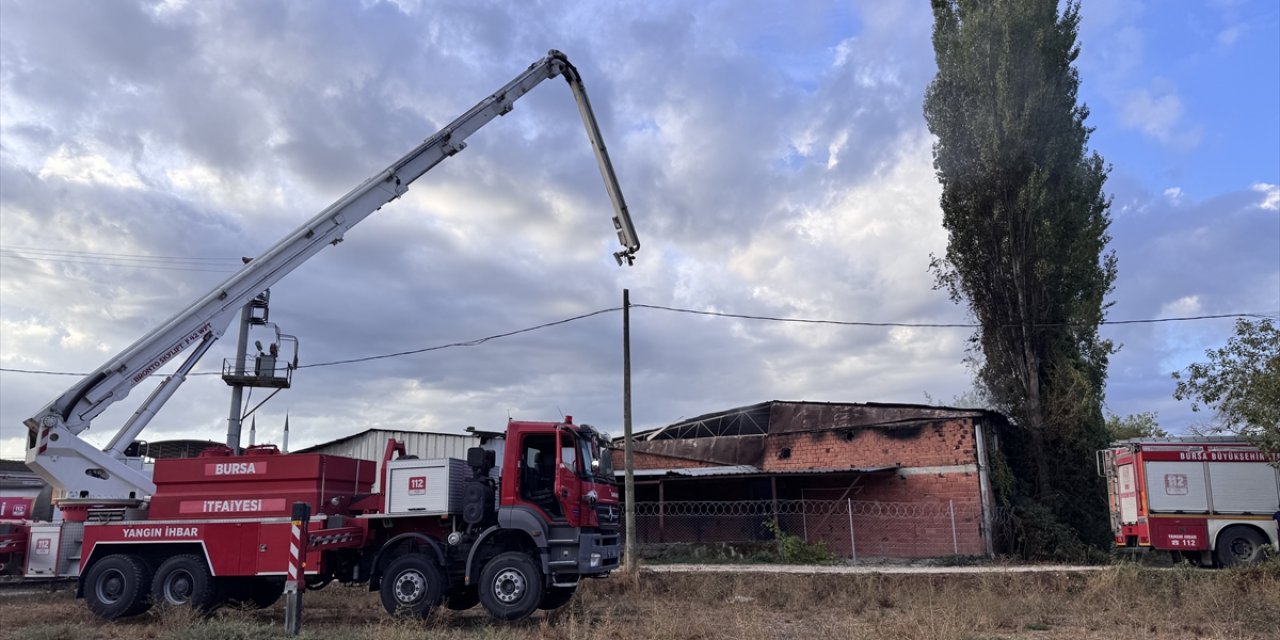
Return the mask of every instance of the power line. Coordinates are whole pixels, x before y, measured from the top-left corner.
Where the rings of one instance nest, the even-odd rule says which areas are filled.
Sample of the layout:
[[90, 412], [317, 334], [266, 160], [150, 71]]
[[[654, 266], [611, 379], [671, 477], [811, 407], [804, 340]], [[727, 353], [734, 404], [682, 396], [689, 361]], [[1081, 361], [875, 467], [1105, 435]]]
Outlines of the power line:
[[[453, 348], [478, 346], [491, 341], [552, 327], [608, 313], [620, 311], [622, 307], [610, 307], [571, 317], [474, 339], [397, 352], [302, 365], [298, 369], [315, 368], [359, 363], [405, 356]], [[750, 315], [633, 303], [631, 307], [696, 315], [765, 321], [843, 326], [921, 328], [976, 328], [981, 325], [969, 323], [923, 323], [844, 321]], [[1148, 324], [1232, 318], [1280, 318], [1280, 314], [1241, 313], [1108, 321], [1100, 323], [1106, 325]], [[85, 377], [88, 373], [76, 372], [50, 371], [0, 367], [0, 372], [42, 375]], [[220, 371], [207, 371], [188, 374], [192, 376], [220, 375]], [[1031, 326], [1039, 328], [1071, 326], [1067, 324], [1037, 324]], [[168, 374], [157, 373], [152, 376], [163, 376]]]
[[63, 249], [54, 249], [38, 247], [28, 247], [0, 244], [0, 251], [28, 253], [41, 255], [56, 256], [117, 258], [153, 261], [202, 262], [215, 263], [240, 263], [240, 258], [216, 257], [176, 256], [158, 256], [142, 254], [110, 253]]
[[183, 256], [157, 256], [121, 253], [114, 253], [23, 247], [8, 245], [0, 245], [0, 259], [22, 260], [69, 264], [80, 264], [107, 267], [158, 270], [230, 273], [238, 269], [239, 259]]
[[622, 307], [611, 307], [564, 319], [471, 340], [446, 344], [406, 351], [304, 365], [299, 365], [298, 369], [340, 365], [364, 362], [403, 356], [458, 347], [471, 347], [480, 345], [493, 340], [530, 332], [563, 324], [607, 313], [620, 311]]
[[[792, 323], [892, 328], [980, 328], [982, 324], [972, 323], [925, 323], [848, 321], [766, 316], [711, 311], [643, 304], [631, 304], [635, 308], [645, 308], [680, 313], [718, 317]], [[1106, 325], [1145, 324], [1244, 317], [1255, 318], [1275, 318], [1275, 315], [1255, 313], [1232, 313], [1209, 315], [1126, 320], [1104, 321], [1098, 324]], [[1028, 326], [1032, 328], [1048, 328], [1074, 326], [1089, 326], [1082, 323], [1035, 323]], [[1001, 325], [1005, 327], [1020, 327], [1023, 325]]]

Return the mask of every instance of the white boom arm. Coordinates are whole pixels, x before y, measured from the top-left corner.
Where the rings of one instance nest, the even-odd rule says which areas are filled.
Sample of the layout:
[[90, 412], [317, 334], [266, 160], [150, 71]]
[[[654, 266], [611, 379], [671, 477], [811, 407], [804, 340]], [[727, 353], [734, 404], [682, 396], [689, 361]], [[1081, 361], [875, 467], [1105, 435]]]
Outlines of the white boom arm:
[[[252, 297], [265, 290], [328, 245], [341, 242], [346, 231], [407, 191], [408, 185], [448, 157], [465, 148], [465, 139], [482, 127], [512, 109], [515, 101], [545, 80], [562, 74], [572, 90], [614, 209], [613, 224], [623, 249], [614, 255], [619, 264], [631, 264], [640, 245], [579, 74], [561, 51], [552, 52], [381, 172], [356, 187], [201, 298], [134, 343], [24, 422], [31, 431], [26, 463], [59, 491], [62, 503], [137, 503], [154, 493], [154, 484], [134, 466], [127, 463], [123, 450], [174, 391], [197, 360], [225, 330], [234, 316]], [[184, 350], [198, 346], [177, 373], [167, 378], [116, 436], [106, 450], [98, 450], [78, 437], [105, 408], [127, 396], [133, 388]]]

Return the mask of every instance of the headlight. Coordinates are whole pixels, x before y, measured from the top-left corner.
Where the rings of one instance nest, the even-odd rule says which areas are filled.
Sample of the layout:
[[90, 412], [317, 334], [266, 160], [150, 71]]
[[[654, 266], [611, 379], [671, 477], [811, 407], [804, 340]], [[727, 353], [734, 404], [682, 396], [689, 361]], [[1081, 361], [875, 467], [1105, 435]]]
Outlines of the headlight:
[[594, 568], [599, 567], [601, 563], [601, 554], [597, 553], [591, 553], [589, 556], [589, 567]]

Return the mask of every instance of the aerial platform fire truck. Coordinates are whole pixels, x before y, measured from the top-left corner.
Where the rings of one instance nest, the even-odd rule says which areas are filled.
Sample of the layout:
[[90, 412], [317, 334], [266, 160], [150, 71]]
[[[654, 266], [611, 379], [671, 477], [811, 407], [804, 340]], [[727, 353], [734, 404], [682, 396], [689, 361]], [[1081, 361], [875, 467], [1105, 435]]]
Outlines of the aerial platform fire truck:
[[[190, 606], [206, 611], [228, 602], [267, 606], [281, 595], [289, 559], [292, 508], [299, 502], [308, 506], [305, 581], [314, 587], [331, 582], [362, 583], [379, 592], [387, 612], [426, 615], [440, 604], [462, 609], [481, 603], [496, 619], [513, 620], [567, 603], [581, 578], [605, 576], [619, 565], [619, 501], [603, 436], [568, 417], [559, 422], [510, 421], [503, 432], [475, 432], [482, 445], [468, 450], [467, 459], [416, 459], [391, 439], [381, 462], [320, 454], [285, 454], [271, 444], [239, 448], [238, 437], [195, 458], [156, 460], [150, 474], [134, 443], [136, 438], [239, 311], [246, 318], [269, 287], [327, 245], [340, 243], [346, 230], [406, 192], [410, 183], [465, 146], [465, 138], [513, 107], [514, 102], [545, 79], [563, 76], [573, 93], [614, 209], [613, 225], [623, 249], [614, 255], [619, 265], [632, 263], [639, 244], [578, 71], [555, 50], [397, 161], [335, 202], [208, 293], [67, 390], [26, 422], [30, 432], [26, 463], [52, 486], [60, 520], [6, 529], [3, 542], [25, 549], [24, 575], [30, 578], [78, 577], [78, 592], [97, 616], [112, 619], [139, 614], [154, 605]], [[79, 438], [96, 416], [181, 353], [190, 353], [173, 374], [166, 376], [103, 450]], [[237, 376], [277, 376], [275, 365]]]
[[1174, 558], [1198, 565], [1228, 566], [1261, 560], [1268, 545], [1280, 550], [1276, 516], [1280, 509], [1280, 455], [1269, 455], [1239, 438], [1220, 436], [1199, 437], [1149, 438], [1121, 441], [1098, 453], [1098, 472], [1106, 478], [1115, 546], [1126, 551], [1169, 551]]

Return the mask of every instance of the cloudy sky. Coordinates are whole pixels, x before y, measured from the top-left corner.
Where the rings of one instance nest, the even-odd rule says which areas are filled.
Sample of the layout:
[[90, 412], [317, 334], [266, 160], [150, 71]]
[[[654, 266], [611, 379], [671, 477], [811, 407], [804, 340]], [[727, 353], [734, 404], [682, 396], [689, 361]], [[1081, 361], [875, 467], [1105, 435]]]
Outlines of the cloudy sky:
[[[23, 421], [78, 379], [32, 372], [88, 372], [231, 274], [242, 256], [257, 256], [317, 211], [397, 158], [553, 48], [566, 51], [585, 79], [643, 245], [634, 268], [614, 266], [610, 208], [570, 94], [559, 80], [545, 84], [469, 140], [469, 148], [420, 179], [405, 197], [371, 217], [273, 288], [271, 319], [300, 340], [302, 365], [421, 349], [490, 336], [619, 306], [624, 287], [638, 304], [762, 316], [887, 323], [964, 323], [969, 315], [934, 288], [927, 264], [946, 247], [921, 100], [935, 69], [926, 2], [375, 2], [0, 1], [0, 457], [22, 457]], [[1280, 15], [1272, 0], [1154, 3], [1084, 0], [1080, 69], [1096, 149], [1111, 163], [1112, 235], [1120, 266], [1111, 320], [1280, 312]], [[483, 344], [296, 372], [294, 388], [271, 399], [257, 414], [260, 440], [277, 440], [287, 412], [294, 448], [374, 427], [448, 430], [570, 415], [618, 433], [622, 423], [621, 314], [615, 311]], [[965, 329], [814, 326], [700, 316], [639, 307], [632, 311], [635, 425], [638, 429], [768, 399], [948, 403], [970, 389]], [[1105, 327], [1103, 335], [1124, 345], [1109, 369], [1108, 410], [1121, 414], [1156, 410], [1164, 427], [1179, 432], [1204, 418], [1173, 398], [1170, 375], [1231, 335], [1230, 319]], [[143, 436], [225, 438], [230, 393], [217, 375], [194, 375]], [[86, 437], [104, 444], [149, 390], [139, 389], [98, 418]], [[216, 373], [234, 348], [234, 327], [196, 369]]]

